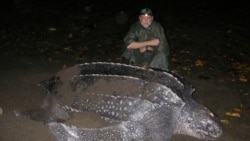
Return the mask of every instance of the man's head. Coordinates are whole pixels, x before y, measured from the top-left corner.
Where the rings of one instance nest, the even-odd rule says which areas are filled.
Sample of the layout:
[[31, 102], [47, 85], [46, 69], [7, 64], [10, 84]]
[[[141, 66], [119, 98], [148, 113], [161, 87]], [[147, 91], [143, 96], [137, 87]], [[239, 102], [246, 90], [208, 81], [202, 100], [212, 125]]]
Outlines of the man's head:
[[144, 28], [148, 28], [151, 24], [153, 20], [153, 14], [151, 9], [147, 8], [142, 8], [144, 9], [141, 9], [139, 17], [139, 20], [141, 24]]

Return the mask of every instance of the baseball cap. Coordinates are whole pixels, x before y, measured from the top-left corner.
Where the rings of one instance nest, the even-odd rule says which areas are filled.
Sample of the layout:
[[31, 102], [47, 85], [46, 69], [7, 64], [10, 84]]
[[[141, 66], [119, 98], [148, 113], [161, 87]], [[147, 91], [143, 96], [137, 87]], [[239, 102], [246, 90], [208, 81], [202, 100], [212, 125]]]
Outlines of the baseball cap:
[[140, 10], [140, 15], [149, 15], [153, 16], [152, 10], [149, 8], [144, 8]]

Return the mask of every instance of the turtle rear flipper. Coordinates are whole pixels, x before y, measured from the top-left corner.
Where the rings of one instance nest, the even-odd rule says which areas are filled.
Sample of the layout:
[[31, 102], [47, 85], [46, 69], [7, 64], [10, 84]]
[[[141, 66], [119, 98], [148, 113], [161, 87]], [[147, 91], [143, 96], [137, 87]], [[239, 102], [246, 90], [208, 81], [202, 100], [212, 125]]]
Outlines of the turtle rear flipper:
[[13, 111], [14, 115], [19, 117], [19, 116], [24, 118], [31, 119], [30, 114], [29, 113], [25, 111], [26, 112], [21, 111], [17, 111], [15, 110]]
[[23, 111], [13, 111], [14, 115], [17, 116], [25, 118], [30, 119], [37, 121], [44, 122], [44, 124], [51, 122], [63, 122], [68, 119], [70, 118], [70, 113], [62, 106], [58, 103], [54, 95], [50, 94], [47, 94], [42, 103], [42, 105], [38, 108], [33, 110]]
[[38, 110], [22, 111], [13, 111], [14, 115], [20, 117], [33, 120], [43, 122], [45, 122], [46, 118], [45, 117], [44, 111], [40, 109]]

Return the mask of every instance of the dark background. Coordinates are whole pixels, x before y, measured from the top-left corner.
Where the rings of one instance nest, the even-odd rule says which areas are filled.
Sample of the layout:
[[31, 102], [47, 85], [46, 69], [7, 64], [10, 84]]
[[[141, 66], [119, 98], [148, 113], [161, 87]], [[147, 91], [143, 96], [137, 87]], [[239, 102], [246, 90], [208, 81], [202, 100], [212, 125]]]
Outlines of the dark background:
[[[74, 60], [76, 57], [83, 58], [83, 55], [87, 61], [118, 61], [124, 49], [123, 38], [129, 29], [130, 25], [138, 19], [138, 13], [141, 8], [148, 7], [153, 10], [155, 20], [159, 21], [164, 27], [170, 48], [173, 69], [183, 65], [193, 66], [192, 62], [183, 60], [183, 58], [194, 60], [199, 59], [211, 62], [213, 68], [219, 68], [219, 70], [229, 69], [235, 63], [242, 64], [248, 64], [250, 48], [249, 44], [250, 9], [247, 2], [239, 0], [235, 1], [217, 0], [166, 0], [164, 1], [158, 0], [64, 0], [0, 0], [0, 54], [18, 56], [18, 55], [31, 56], [40, 55], [46, 58], [55, 58], [59, 59]], [[121, 11], [126, 13], [127, 19], [121, 24], [120, 22], [125, 18], [116, 19], [116, 17]], [[182, 52], [194, 52], [192, 56], [189, 54]], [[218, 62], [217, 66], [213, 62]], [[217, 60], [225, 60], [220, 62]]]
[[[0, 0], [0, 8], [1, 24], [5, 23], [10, 24], [10, 20], [16, 24], [19, 24], [15, 20], [21, 21], [23, 20], [38, 21], [44, 18], [50, 19], [51, 20], [60, 18], [60, 16], [65, 16], [65, 14], [76, 12], [83, 12], [86, 7], [91, 7], [93, 12], [101, 11], [105, 12], [109, 11], [112, 12], [116, 12], [122, 10], [126, 11], [130, 14], [136, 14], [140, 8], [146, 7], [150, 7], [154, 12], [157, 18], [161, 16], [166, 14], [171, 15], [178, 13], [186, 13], [193, 12], [193, 14], [204, 12], [207, 10], [214, 10], [214, 16], [220, 16], [221, 13], [228, 13], [229, 19], [231, 15], [236, 15], [238, 16], [233, 16], [231, 20], [248, 20], [249, 12], [249, 8], [246, 2], [242, 1], [234, 0], [235, 1], [219, 0], [166, 0], [164, 1], [158, 0], [98, 0]], [[45, 17], [49, 14], [50, 16]]]
[[[26, 140], [34, 140], [38, 136], [40, 140], [48, 140], [45, 136], [49, 134], [47, 128], [43, 128], [44, 133], [40, 131], [43, 125], [27, 121], [23, 122], [18, 121], [13, 115], [12, 111], [18, 107], [26, 109], [35, 105], [41, 101], [37, 95], [37, 89], [35, 85], [42, 80], [47, 79], [53, 74], [59, 70], [79, 63], [97, 61], [119, 62], [122, 53], [124, 49], [123, 38], [128, 31], [130, 25], [137, 20], [139, 10], [143, 7], [150, 7], [153, 11], [156, 20], [162, 24], [165, 30], [168, 41], [170, 45], [170, 54], [172, 70], [187, 78], [197, 89], [196, 98], [203, 104], [210, 108], [224, 121], [225, 133], [218, 141], [244, 141], [249, 139], [250, 119], [249, 111], [250, 107], [250, 63], [250, 32], [249, 28], [250, 24], [250, 9], [247, 2], [239, 0], [230, 1], [224, 0], [102, 0], [0, 0], [0, 91], [0, 105], [6, 113], [0, 119], [1, 124], [0, 129], [0, 140], [18, 140], [22, 137], [31, 138]], [[122, 11], [125, 12], [128, 19], [123, 24], [119, 23], [124, 19], [115, 20], [116, 15]], [[225, 115], [226, 112], [236, 112], [233, 108], [240, 108], [241, 118]], [[176, 140], [182, 141], [185, 139], [181, 138]], [[34, 101], [32, 105], [30, 101]]]

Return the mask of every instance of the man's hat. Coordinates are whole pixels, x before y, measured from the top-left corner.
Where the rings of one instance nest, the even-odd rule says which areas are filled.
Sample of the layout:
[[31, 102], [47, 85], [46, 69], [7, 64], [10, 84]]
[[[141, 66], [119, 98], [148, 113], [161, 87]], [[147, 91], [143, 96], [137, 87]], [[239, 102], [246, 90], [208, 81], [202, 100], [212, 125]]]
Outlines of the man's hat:
[[149, 15], [153, 16], [152, 10], [148, 8], [144, 8], [140, 10], [140, 15]]

